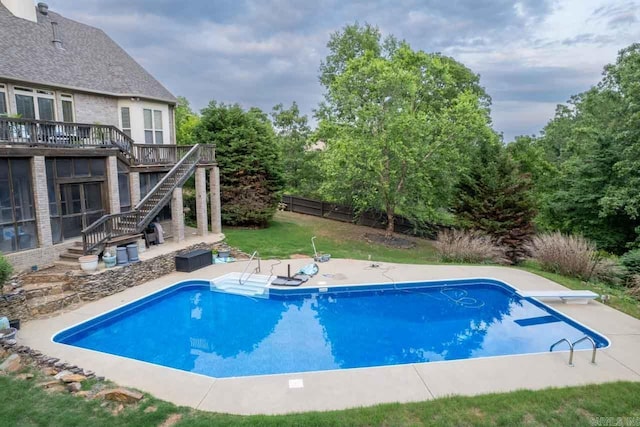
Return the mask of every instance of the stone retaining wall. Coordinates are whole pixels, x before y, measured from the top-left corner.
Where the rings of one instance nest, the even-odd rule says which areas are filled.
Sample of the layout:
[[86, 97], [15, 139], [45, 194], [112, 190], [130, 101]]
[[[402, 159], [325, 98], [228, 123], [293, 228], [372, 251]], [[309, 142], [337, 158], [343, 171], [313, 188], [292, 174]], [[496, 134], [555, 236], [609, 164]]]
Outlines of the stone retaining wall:
[[[126, 289], [161, 277], [175, 271], [175, 256], [198, 249], [213, 249], [221, 245], [218, 243], [214, 244], [200, 243], [176, 251], [134, 264], [123, 267], [117, 267], [90, 274], [79, 272], [69, 272], [65, 274], [67, 278], [65, 305], [71, 302], [92, 301], [120, 292]], [[39, 314], [46, 314], [29, 306], [29, 302], [22, 287], [22, 276], [18, 276], [11, 281], [11, 286], [13, 290], [0, 296], [0, 316], [6, 316], [12, 319], [28, 320]]]
[[210, 244], [200, 243], [188, 247], [182, 250], [159, 256], [152, 259], [122, 267], [114, 268], [91, 274], [70, 276], [68, 285], [69, 289], [77, 293], [81, 301], [93, 301], [122, 291], [126, 289], [161, 277], [175, 271], [175, 255], [201, 249], [212, 249], [214, 245]]

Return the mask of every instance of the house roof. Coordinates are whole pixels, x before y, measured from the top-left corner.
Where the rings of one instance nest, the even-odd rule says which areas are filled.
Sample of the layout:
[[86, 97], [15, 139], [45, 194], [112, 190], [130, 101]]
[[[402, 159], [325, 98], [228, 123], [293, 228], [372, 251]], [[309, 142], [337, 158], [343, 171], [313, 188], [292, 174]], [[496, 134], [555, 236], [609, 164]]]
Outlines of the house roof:
[[[0, 2], [0, 79], [6, 79], [123, 97], [138, 97], [175, 103], [176, 99], [171, 93], [108, 36], [102, 30], [71, 20], [51, 11], [46, 16], [36, 11], [38, 23], [16, 17]], [[57, 22], [57, 36], [62, 42], [63, 50], [53, 44], [53, 29], [52, 22]]]

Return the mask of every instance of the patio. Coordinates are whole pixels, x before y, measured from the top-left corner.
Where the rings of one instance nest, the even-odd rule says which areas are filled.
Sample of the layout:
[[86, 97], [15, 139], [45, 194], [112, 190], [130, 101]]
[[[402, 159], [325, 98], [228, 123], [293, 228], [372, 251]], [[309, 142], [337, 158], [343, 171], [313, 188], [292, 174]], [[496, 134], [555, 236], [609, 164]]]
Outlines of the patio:
[[[204, 410], [240, 414], [274, 414], [318, 410], [340, 409], [389, 402], [406, 402], [427, 400], [454, 394], [468, 395], [524, 389], [537, 389], [623, 380], [640, 381], [640, 359], [634, 356], [640, 351], [640, 321], [597, 302], [582, 305], [550, 304], [553, 308], [608, 337], [612, 344], [609, 348], [598, 350], [597, 365], [590, 365], [591, 351], [577, 351], [574, 358], [575, 367], [567, 366], [568, 354], [564, 352], [425, 363], [369, 368], [248, 377], [217, 379], [110, 355], [54, 343], [50, 339], [58, 331], [186, 279], [210, 279], [227, 273], [244, 271], [247, 261], [215, 265], [190, 273], [176, 272], [93, 302], [87, 303], [69, 312], [47, 319], [27, 322], [18, 335], [19, 344], [26, 345], [49, 355], [93, 371], [124, 386], [134, 387], [174, 403]], [[373, 269], [367, 261], [338, 259], [320, 265], [320, 273], [303, 286], [310, 287], [476, 277], [490, 277], [504, 281], [521, 290], [543, 290], [566, 289], [556, 283], [524, 271], [504, 267], [450, 266], [437, 265], [425, 266], [384, 263]], [[294, 272], [312, 260], [308, 259], [262, 261], [262, 274], [286, 274], [288, 263]]]

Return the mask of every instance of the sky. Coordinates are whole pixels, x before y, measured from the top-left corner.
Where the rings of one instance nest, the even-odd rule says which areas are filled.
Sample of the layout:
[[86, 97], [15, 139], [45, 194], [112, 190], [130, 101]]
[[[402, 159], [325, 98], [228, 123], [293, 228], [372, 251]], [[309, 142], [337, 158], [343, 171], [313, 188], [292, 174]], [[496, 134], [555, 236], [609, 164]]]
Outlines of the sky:
[[356, 0], [238, 0], [230, 1], [208, 0], [49, 0], [50, 9], [67, 17], [102, 29], [108, 34], [174, 94], [187, 97], [196, 112], [212, 101], [238, 103], [247, 108], [256, 106], [268, 112], [277, 104], [289, 105], [296, 100], [302, 112], [311, 116], [321, 100], [324, 90], [318, 80], [320, 62], [328, 55], [326, 45], [331, 34], [354, 22], [376, 25], [384, 36], [391, 34], [408, 42], [414, 50], [443, 53], [463, 63], [481, 77], [480, 82], [492, 99], [493, 128], [509, 142], [517, 135], [538, 134], [553, 116], [557, 104], [566, 102], [570, 96], [587, 90], [600, 80], [604, 65], [615, 62], [618, 50], [640, 40], [640, 0]]

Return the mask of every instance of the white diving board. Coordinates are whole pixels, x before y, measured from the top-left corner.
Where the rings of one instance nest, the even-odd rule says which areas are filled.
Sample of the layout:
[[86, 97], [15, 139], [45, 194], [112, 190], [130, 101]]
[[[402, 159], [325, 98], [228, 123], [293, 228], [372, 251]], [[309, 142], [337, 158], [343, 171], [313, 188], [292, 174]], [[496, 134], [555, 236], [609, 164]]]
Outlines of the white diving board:
[[566, 303], [581, 304], [587, 304], [589, 300], [595, 299], [600, 296], [592, 291], [584, 290], [578, 290], [574, 291], [570, 290], [559, 290], [557, 291], [518, 291], [518, 294], [523, 297], [530, 297], [542, 300], [555, 300], [559, 299]]

